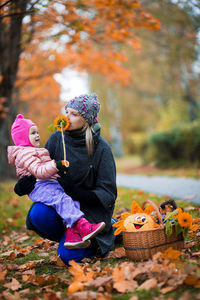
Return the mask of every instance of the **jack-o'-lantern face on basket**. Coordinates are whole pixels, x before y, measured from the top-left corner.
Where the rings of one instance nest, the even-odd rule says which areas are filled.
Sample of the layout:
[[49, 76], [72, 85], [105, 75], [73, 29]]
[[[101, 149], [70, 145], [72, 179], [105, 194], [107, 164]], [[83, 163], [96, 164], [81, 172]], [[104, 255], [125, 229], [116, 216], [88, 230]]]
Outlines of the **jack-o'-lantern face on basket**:
[[154, 224], [155, 224], [152, 218], [148, 215], [144, 213], [137, 213], [129, 216], [124, 220], [124, 224], [123, 224], [126, 230], [133, 231], [142, 230], [146, 230], [154, 228]]

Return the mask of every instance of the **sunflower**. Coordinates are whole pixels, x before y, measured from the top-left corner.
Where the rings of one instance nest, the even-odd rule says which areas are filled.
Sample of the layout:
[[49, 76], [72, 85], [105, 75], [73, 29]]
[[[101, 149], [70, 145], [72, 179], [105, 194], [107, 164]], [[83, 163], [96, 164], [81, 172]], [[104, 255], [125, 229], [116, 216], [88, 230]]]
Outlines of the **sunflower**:
[[178, 219], [179, 215], [183, 213], [183, 212], [182, 208], [179, 207], [173, 212], [177, 214], [172, 216], [176, 219]]
[[59, 116], [55, 118], [54, 123], [54, 125], [58, 131], [66, 130], [69, 126], [69, 120], [66, 116], [62, 115], [59, 115]]
[[69, 126], [69, 120], [66, 116], [60, 115], [54, 120], [54, 125], [57, 130], [61, 132], [62, 138], [63, 147], [64, 155], [64, 161], [66, 161], [66, 148], [65, 144], [63, 131], [67, 129]]
[[180, 226], [185, 227], [190, 227], [192, 224], [192, 217], [189, 213], [185, 212], [178, 214], [178, 222]]

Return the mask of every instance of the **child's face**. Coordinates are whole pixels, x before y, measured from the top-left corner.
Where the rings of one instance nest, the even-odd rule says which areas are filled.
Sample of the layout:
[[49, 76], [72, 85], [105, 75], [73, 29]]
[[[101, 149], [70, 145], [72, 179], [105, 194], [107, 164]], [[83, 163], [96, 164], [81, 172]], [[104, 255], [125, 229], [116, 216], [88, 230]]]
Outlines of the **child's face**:
[[39, 147], [40, 145], [40, 138], [37, 126], [32, 126], [31, 128], [30, 126], [29, 133], [29, 139], [31, 144], [35, 147]]

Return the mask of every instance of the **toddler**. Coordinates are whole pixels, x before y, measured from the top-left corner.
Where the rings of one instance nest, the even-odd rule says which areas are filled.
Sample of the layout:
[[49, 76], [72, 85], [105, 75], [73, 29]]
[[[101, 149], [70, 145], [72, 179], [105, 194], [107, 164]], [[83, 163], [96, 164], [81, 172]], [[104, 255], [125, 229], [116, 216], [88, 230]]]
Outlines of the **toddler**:
[[15, 146], [8, 146], [8, 158], [9, 164], [16, 167], [17, 176], [21, 178], [28, 175], [28, 176], [32, 175], [37, 178], [34, 190], [28, 195], [33, 202], [40, 202], [54, 208], [63, 220], [63, 222], [66, 227], [66, 238], [64, 244], [66, 248], [70, 249], [87, 248], [90, 244], [90, 239], [103, 230], [105, 226], [104, 221], [97, 224], [90, 224], [84, 217], [84, 213], [80, 209], [80, 205], [78, 201], [73, 201], [71, 197], [66, 194], [56, 179], [60, 176], [56, 173], [60, 170], [65, 171], [67, 170], [67, 161], [56, 161], [51, 159], [48, 150], [44, 148], [40, 148], [40, 138], [37, 127], [31, 120], [23, 118], [23, 115], [19, 114], [12, 126], [11, 131], [11, 135], [14, 142]]

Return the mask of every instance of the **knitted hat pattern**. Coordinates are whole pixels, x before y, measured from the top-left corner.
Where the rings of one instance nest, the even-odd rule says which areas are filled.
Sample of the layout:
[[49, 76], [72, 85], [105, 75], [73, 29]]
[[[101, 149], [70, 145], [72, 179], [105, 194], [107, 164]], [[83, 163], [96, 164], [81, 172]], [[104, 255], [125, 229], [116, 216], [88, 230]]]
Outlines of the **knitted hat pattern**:
[[100, 110], [100, 103], [98, 102], [97, 95], [93, 93], [94, 94], [84, 94], [69, 100], [65, 107], [65, 109], [70, 108], [77, 110], [80, 114], [89, 124], [90, 125], [94, 125], [92, 124], [98, 123], [97, 116], [97, 115]]
[[35, 126], [35, 125], [32, 121], [28, 119], [24, 119], [23, 115], [19, 114], [18, 114], [11, 128], [11, 134], [13, 141], [16, 146], [34, 146], [30, 143], [29, 136], [29, 131], [30, 127]]

